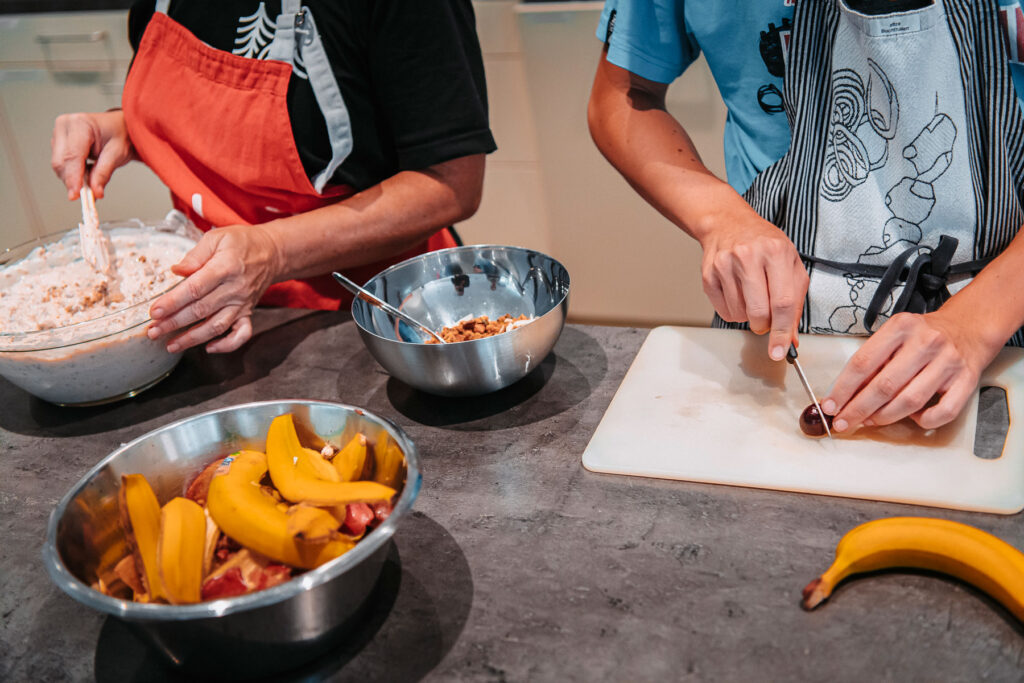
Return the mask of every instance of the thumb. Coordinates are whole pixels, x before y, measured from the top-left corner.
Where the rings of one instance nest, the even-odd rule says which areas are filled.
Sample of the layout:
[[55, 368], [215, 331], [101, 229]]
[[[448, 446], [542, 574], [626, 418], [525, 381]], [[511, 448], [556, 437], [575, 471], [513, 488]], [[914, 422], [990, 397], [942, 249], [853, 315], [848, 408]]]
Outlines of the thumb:
[[213, 232], [209, 232], [204, 235], [192, 250], [191, 250], [176, 264], [171, 267], [172, 273], [184, 277], [188, 277], [204, 266], [212, 257], [216, 250], [216, 245], [220, 237]]
[[114, 170], [125, 162], [119, 159], [120, 153], [112, 142], [101, 149], [90, 171], [88, 179], [91, 188], [96, 198], [103, 198], [106, 184], [108, 183]]

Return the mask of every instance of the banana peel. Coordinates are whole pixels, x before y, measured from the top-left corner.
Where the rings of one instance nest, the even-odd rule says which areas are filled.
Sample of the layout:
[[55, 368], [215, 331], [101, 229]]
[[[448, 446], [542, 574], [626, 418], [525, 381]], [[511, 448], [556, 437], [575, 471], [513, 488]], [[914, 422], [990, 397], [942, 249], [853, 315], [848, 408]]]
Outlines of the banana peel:
[[339, 480], [343, 482], [349, 482], [361, 479], [367, 460], [368, 443], [365, 435], [360, 433], [355, 435], [334, 457], [331, 464], [339, 476]]
[[326, 481], [335, 482], [341, 481], [339, 474], [335, 467], [322, 456], [320, 452], [310, 448], [303, 447], [298, 455], [295, 465], [296, 471], [307, 476]]
[[157, 551], [160, 534], [161, 510], [155, 493], [143, 475], [139, 474], [123, 474], [119, 495], [119, 510], [121, 522], [130, 552], [135, 559], [138, 573], [144, 589], [144, 595], [136, 596], [137, 600], [150, 602], [165, 598], [160, 579]]
[[283, 498], [294, 503], [304, 502], [318, 506], [334, 506], [357, 502], [389, 501], [396, 493], [394, 488], [375, 481], [336, 482], [319, 479], [298, 470], [295, 464], [302, 455], [303, 449], [299, 441], [291, 413], [274, 418], [268, 431], [266, 446], [266, 459], [271, 479]]
[[827, 570], [804, 588], [802, 606], [810, 611], [826, 600], [841, 581], [855, 574], [893, 568], [923, 569], [943, 573], [968, 583], [988, 594], [1024, 623], [1024, 553], [994, 536], [972, 526], [941, 519], [916, 517], [896, 517], [876, 520], [860, 525], [846, 533], [837, 545], [835, 561]]
[[170, 604], [190, 604], [199, 602], [202, 583], [207, 534], [207, 521], [203, 508], [194, 501], [183, 497], [176, 497], [164, 505], [161, 511], [160, 533], [157, 551], [157, 559], [163, 592]]
[[297, 544], [320, 544], [331, 540], [336, 537], [341, 523], [325, 509], [302, 503], [291, 507], [287, 513], [287, 530]]
[[288, 514], [278, 507], [278, 501], [261, 489], [259, 483], [268, 470], [269, 457], [256, 451], [242, 451], [224, 461], [221, 469], [211, 480], [207, 503], [210, 514], [222, 531], [240, 544], [275, 561], [299, 568], [312, 569], [343, 554], [353, 547], [355, 543], [342, 539], [334, 539], [321, 543], [297, 543], [288, 528]]
[[382, 432], [374, 448], [375, 456], [374, 481], [394, 489], [401, 484], [402, 471], [404, 466], [404, 455], [392, 437], [386, 432]]

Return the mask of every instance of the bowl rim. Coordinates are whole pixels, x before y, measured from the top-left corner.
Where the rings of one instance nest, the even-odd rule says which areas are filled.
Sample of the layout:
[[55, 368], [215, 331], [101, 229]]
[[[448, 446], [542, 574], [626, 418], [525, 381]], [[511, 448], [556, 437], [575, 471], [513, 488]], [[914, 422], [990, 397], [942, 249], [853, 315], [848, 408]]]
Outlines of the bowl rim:
[[[335, 401], [303, 399], [276, 399], [227, 406], [187, 417], [149, 431], [116, 449], [89, 470], [61, 499], [51, 512], [48, 522], [43, 554], [44, 564], [50, 577], [59, 588], [79, 602], [102, 612], [133, 621], [188, 621], [222, 616], [256, 609], [284, 601], [336, 578], [371, 555], [393, 536], [400, 519], [410, 511], [422, 485], [418, 454], [415, 445], [405, 432], [391, 420], [359, 407]], [[56, 545], [57, 527], [69, 504], [93, 478], [96, 474], [122, 453], [142, 441], [191, 421], [222, 413], [238, 411], [247, 408], [282, 404], [303, 405], [323, 405], [350, 410], [380, 423], [401, 446], [407, 465], [406, 483], [388, 518], [359, 541], [354, 548], [337, 558], [277, 586], [243, 595], [185, 605], [142, 603], [107, 596], [95, 590], [73, 575], [64, 564]]]
[[[560, 310], [562, 305], [569, 296], [571, 287], [571, 277], [568, 270], [561, 261], [545, 253], [533, 248], [511, 245], [489, 244], [472, 244], [435, 250], [414, 256], [392, 265], [377, 273], [362, 284], [364, 288], [369, 283], [412, 262], [424, 259], [426, 257], [453, 252], [472, 251], [487, 249], [501, 249], [537, 253], [560, 267], [566, 276], [566, 289], [554, 306], [547, 312], [531, 321], [532, 324], [550, 316]], [[420, 347], [441, 348], [477, 342], [481, 343], [498, 338], [507, 338], [529, 326], [524, 325], [498, 335], [443, 344], [429, 344], [422, 342], [415, 342], [383, 336], [363, 325], [356, 313], [356, 308], [360, 301], [359, 297], [354, 297], [350, 309], [350, 314], [359, 329], [377, 338], [391, 343]]]
[[[86, 334], [83, 338], [72, 341], [43, 342], [33, 346], [33, 336], [60, 335], [67, 334], [73, 338], [75, 334], [93, 325], [101, 326], [103, 321], [140, 310], [179, 285], [185, 278], [172, 282], [169, 286], [145, 300], [114, 310], [97, 317], [62, 326], [40, 330], [0, 332], [0, 341], [15, 348], [6, 349], [0, 346], [0, 354], [57, 350], [99, 340], [128, 331], [151, 321], [151, 316], [147, 315], [144, 320], [132, 325], [97, 335]], [[103, 222], [98, 225], [100, 229], [107, 232], [117, 229], [131, 228], [144, 230], [148, 229], [192, 240], [194, 246], [201, 235], [196, 227], [174, 220], [169, 213], [167, 218], [151, 222], [135, 219]], [[9, 262], [12, 253], [27, 249], [18, 261], [25, 258], [36, 248], [60, 242], [63, 238], [75, 236], [77, 227], [43, 235], [4, 249], [0, 254], [0, 271], [13, 264]]]

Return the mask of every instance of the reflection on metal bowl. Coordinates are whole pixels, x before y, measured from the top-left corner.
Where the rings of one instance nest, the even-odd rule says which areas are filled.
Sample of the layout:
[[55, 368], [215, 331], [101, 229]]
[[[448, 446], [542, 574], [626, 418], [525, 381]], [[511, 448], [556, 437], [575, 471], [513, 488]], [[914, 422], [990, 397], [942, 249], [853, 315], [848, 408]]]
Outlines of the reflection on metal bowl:
[[[68, 492], [51, 514], [43, 554], [46, 567], [55, 584], [79, 602], [125, 621], [172, 665], [189, 672], [218, 677], [266, 676], [299, 665], [327, 651], [359, 623], [361, 610], [377, 581], [393, 533], [411, 509], [421, 484], [416, 448], [402, 430], [389, 421], [348, 405], [319, 401], [289, 400], [252, 403], [212, 411], [159, 428], [115, 450]], [[292, 412], [300, 436], [307, 445], [320, 445], [313, 435], [339, 449], [357, 431], [374, 441], [385, 432], [394, 439], [406, 459], [405, 481], [390, 516], [346, 554], [280, 585], [246, 595], [191, 605], [145, 604], [112, 598], [90, 588], [102, 566], [123, 556], [125, 540], [118, 521], [118, 491], [123, 473], [145, 474], [161, 503], [183, 493], [185, 486], [203, 467], [219, 456], [244, 448], [264, 449], [266, 432], [274, 416]]]
[[562, 330], [568, 310], [569, 274], [560, 262], [540, 252], [513, 246], [475, 245], [435, 251], [409, 259], [382, 271], [363, 286], [370, 292], [436, 330], [451, 326], [464, 319], [485, 315], [493, 320], [505, 314], [534, 318], [529, 324], [491, 337], [446, 344], [426, 344], [415, 329], [357, 298], [351, 310], [367, 349], [391, 375], [420, 390], [442, 396], [474, 396], [496, 391], [518, 381], [539, 365], [552, 350]]

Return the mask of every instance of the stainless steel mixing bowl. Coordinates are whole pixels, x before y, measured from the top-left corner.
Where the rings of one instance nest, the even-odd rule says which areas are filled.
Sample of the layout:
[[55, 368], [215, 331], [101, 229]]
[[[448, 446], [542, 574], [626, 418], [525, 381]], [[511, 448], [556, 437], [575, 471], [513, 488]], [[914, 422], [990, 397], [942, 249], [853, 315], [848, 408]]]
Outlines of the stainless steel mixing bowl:
[[358, 298], [354, 301], [351, 312], [370, 354], [393, 376], [422, 391], [443, 396], [470, 396], [488, 393], [510, 385], [528, 374], [550, 353], [563, 328], [568, 309], [569, 275], [561, 263], [543, 253], [514, 246], [474, 245], [441, 250], [414, 257], [382, 271], [364, 285], [367, 290], [437, 331], [468, 317], [488, 316], [492, 320], [504, 315], [536, 317], [531, 323], [493, 337], [447, 344], [424, 344], [420, 332]]
[[[77, 601], [127, 622], [172, 665], [187, 671], [215, 677], [266, 676], [298, 665], [330, 649], [352, 628], [358, 628], [362, 608], [377, 581], [393, 534], [410, 509], [422, 483], [416, 449], [402, 430], [387, 420], [351, 406], [321, 401], [290, 400], [251, 403], [209, 412], [157, 429], [117, 449], [88, 473], [59, 503], [50, 516], [43, 554], [45, 566], [55, 583]], [[122, 473], [144, 473], [162, 503], [180, 494], [195, 474], [217, 457], [244, 448], [264, 449], [266, 432], [274, 416], [292, 412], [300, 437], [309, 445], [321, 445], [315, 436], [339, 448], [358, 430], [374, 442], [383, 432], [392, 436], [406, 459], [405, 481], [390, 517], [341, 557], [276, 587], [242, 596], [191, 605], [143, 604], [109, 597], [91, 588], [101, 564], [115, 561], [124, 555], [124, 537], [119, 526], [117, 497]]]

